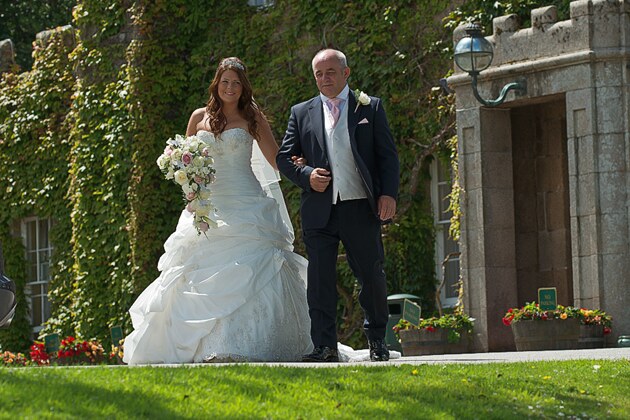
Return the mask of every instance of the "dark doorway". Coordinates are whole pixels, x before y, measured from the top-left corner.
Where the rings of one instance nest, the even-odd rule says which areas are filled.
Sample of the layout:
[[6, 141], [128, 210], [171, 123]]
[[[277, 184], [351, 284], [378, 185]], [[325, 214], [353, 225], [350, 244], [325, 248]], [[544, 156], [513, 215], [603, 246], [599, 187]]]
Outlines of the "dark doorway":
[[566, 109], [564, 98], [512, 109], [511, 118], [513, 149], [513, 166], [517, 287], [519, 304], [538, 300], [537, 292], [539, 287], [557, 287], [558, 304], [573, 305], [573, 293], [571, 251], [571, 236], [569, 210], [569, 184], [567, 150]]

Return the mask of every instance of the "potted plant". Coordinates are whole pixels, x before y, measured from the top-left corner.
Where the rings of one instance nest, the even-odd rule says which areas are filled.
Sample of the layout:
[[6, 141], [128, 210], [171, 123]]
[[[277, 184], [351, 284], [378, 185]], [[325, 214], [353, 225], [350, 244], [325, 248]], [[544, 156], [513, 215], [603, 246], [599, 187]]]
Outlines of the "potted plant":
[[426, 319], [421, 318], [418, 327], [415, 326], [402, 318], [393, 328], [401, 344], [403, 355], [410, 356], [438, 354], [463, 353], [469, 351], [469, 346], [473, 327], [474, 319], [460, 311], [455, 312], [443, 315], [439, 317], [433, 317]]
[[587, 342], [592, 344], [592, 341], [580, 341], [581, 334], [587, 335], [588, 329], [583, 326], [596, 326], [601, 327], [602, 337], [605, 330], [609, 333], [612, 318], [600, 310], [579, 309], [574, 307], [558, 305], [554, 310], [541, 309], [537, 303], [531, 302], [520, 308], [510, 308], [503, 318], [503, 323], [511, 327], [513, 332], [517, 351], [553, 350], [585, 348]]
[[610, 334], [612, 325], [612, 317], [599, 309], [589, 310], [591, 309], [580, 308], [580, 338], [579, 340], [580, 348], [600, 348], [605, 346], [605, 335]]

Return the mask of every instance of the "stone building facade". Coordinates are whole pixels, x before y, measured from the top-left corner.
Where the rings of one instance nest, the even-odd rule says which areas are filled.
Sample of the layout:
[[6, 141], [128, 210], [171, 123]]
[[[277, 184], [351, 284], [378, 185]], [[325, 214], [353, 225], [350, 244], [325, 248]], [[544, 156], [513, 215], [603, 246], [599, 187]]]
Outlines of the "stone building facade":
[[[498, 351], [515, 349], [511, 331], [500, 322], [507, 309], [536, 300], [539, 287], [557, 287], [559, 304], [602, 309], [613, 316], [613, 331], [606, 344], [615, 345], [618, 335], [630, 333], [630, 0], [580, 0], [570, 3], [570, 20], [558, 21], [556, 7], [539, 8], [531, 12], [531, 27], [520, 29], [514, 15], [493, 19], [493, 35], [487, 37], [494, 49], [493, 65], [479, 75], [479, 92], [483, 98], [494, 98], [505, 84], [519, 80], [526, 81], [527, 93], [509, 92], [506, 102], [496, 107], [483, 107], [473, 96], [470, 76], [458, 69], [447, 81], [456, 92], [460, 182], [463, 189], [461, 235], [461, 274], [464, 282], [465, 310], [476, 319], [475, 349], [479, 351]], [[454, 33], [455, 43], [465, 35], [464, 26]]]

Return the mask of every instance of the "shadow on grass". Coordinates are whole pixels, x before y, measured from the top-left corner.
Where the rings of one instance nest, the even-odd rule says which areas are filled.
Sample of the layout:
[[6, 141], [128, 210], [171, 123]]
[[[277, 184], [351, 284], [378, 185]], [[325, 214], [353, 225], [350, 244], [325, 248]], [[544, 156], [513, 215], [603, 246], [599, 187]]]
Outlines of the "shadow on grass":
[[[125, 418], [137, 417], [156, 418], [181, 418], [181, 412], [172, 409], [172, 402], [153, 392], [151, 387], [144, 391], [134, 384], [135, 378], [130, 378], [131, 383], [125, 383], [125, 375], [104, 375], [100, 373], [91, 384], [89, 369], [73, 368], [60, 368], [67, 371], [61, 374], [57, 368], [39, 367], [41, 368], [23, 368], [0, 370], [0, 384], [3, 388], [12, 390], [10, 394], [4, 393], [0, 397], [0, 412], [37, 416], [58, 416], [66, 418], [93, 417], [97, 418], [105, 416]], [[110, 380], [103, 379], [108, 376]], [[122, 371], [127, 369], [115, 369]]]
[[0, 369], [0, 412], [24, 416], [49, 416], [74, 417], [89, 415], [126, 418], [362, 418], [511, 418], [532, 417], [555, 418], [563, 415], [597, 417], [610, 408], [613, 415], [629, 411], [628, 363], [600, 362], [596, 374], [591, 362], [468, 365], [407, 365], [383, 367], [294, 368], [241, 365], [232, 366], [194, 367], [39, 368]]

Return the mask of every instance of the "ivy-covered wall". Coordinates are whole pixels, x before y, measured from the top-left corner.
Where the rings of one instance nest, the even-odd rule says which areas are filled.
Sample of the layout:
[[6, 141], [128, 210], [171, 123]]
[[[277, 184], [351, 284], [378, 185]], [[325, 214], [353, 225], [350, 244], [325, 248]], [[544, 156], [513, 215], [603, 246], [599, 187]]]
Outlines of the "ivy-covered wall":
[[[6, 205], [0, 208], [0, 240], [14, 245], [5, 246], [8, 275], [23, 284], [25, 268], [19, 240], [12, 238], [11, 225], [30, 214], [55, 219], [51, 240], [54, 246], [51, 289], [52, 317], [43, 333], [54, 331], [107, 341], [109, 327], [121, 324], [127, 333], [131, 330], [127, 310], [137, 295], [157, 276], [156, 266], [164, 241], [174, 228], [183, 205], [176, 187], [163, 180], [155, 163], [167, 138], [184, 131], [191, 111], [205, 104], [209, 84], [219, 59], [236, 54], [247, 63], [257, 99], [267, 113], [277, 140], [282, 140], [291, 105], [318, 94], [310, 69], [311, 57], [322, 47], [337, 47], [347, 54], [352, 71], [350, 86], [383, 98], [402, 163], [400, 210], [396, 222], [384, 228], [390, 293], [408, 292], [421, 296], [425, 310], [433, 310], [434, 270], [434, 236], [429, 196], [424, 186], [429, 174], [422, 159], [453, 134], [449, 99], [433, 88], [450, 66], [450, 35], [441, 20], [449, 11], [450, 1], [420, 2], [411, 1], [313, 2], [282, 0], [265, 9], [250, 8], [245, 1], [157, 0], [151, 2], [124, 0], [82, 0], [73, 11], [73, 31], [59, 32], [35, 56], [34, 69], [25, 73], [4, 75], [0, 92], [0, 153], [7, 164], [0, 168], [0, 196]], [[345, 264], [339, 265], [343, 339], [351, 344], [360, 338], [361, 313], [356, 302], [356, 285]], [[2, 348], [21, 350], [28, 344], [29, 326], [24, 319], [26, 303], [20, 296], [20, 320], [0, 337]], [[287, 182], [282, 183], [292, 215], [297, 216], [299, 191]], [[72, 46], [62, 42], [67, 33], [74, 34]], [[303, 248], [299, 238], [295, 247], [301, 252]]]
[[35, 43], [34, 54], [35, 63], [32, 71], [19, 74], [4, 74], [0, 86], [0, 149], [0, 192], [2, 205], [0, 209], [0, 239], [3, 245], [6, 275], [17, 283], [18, 295], [17, 313], [10, 329], [0, 331], [0, 345], [5, 349], [24, 349], [30, 345], [30, 323], [27, 319], [27, 307], [24, 294], [27, 266], [24, 249], [21, 239], [12, 236], [13, 223], [22, 218], [35, 215], [55, 218], [55, 223], [50, 234], [50, 241], [59, 245], [55, 251], [55, 267], [50, 289], [51, 298], [63, 305], [69, 301], [65, 285], [74, 283], [74, 279], [69, 273], [72, 263], [70, 212], [68, 197], [68, 171], [70, 164], [70, 146], [69, 135], [72, 124], [69, 114], [75, 82], [72, 72], [72, 62], [69, 55], [75, 45], [74, 35], [68, 31], [60, 31], [51, 34], [46, 47], [40, 42]]

